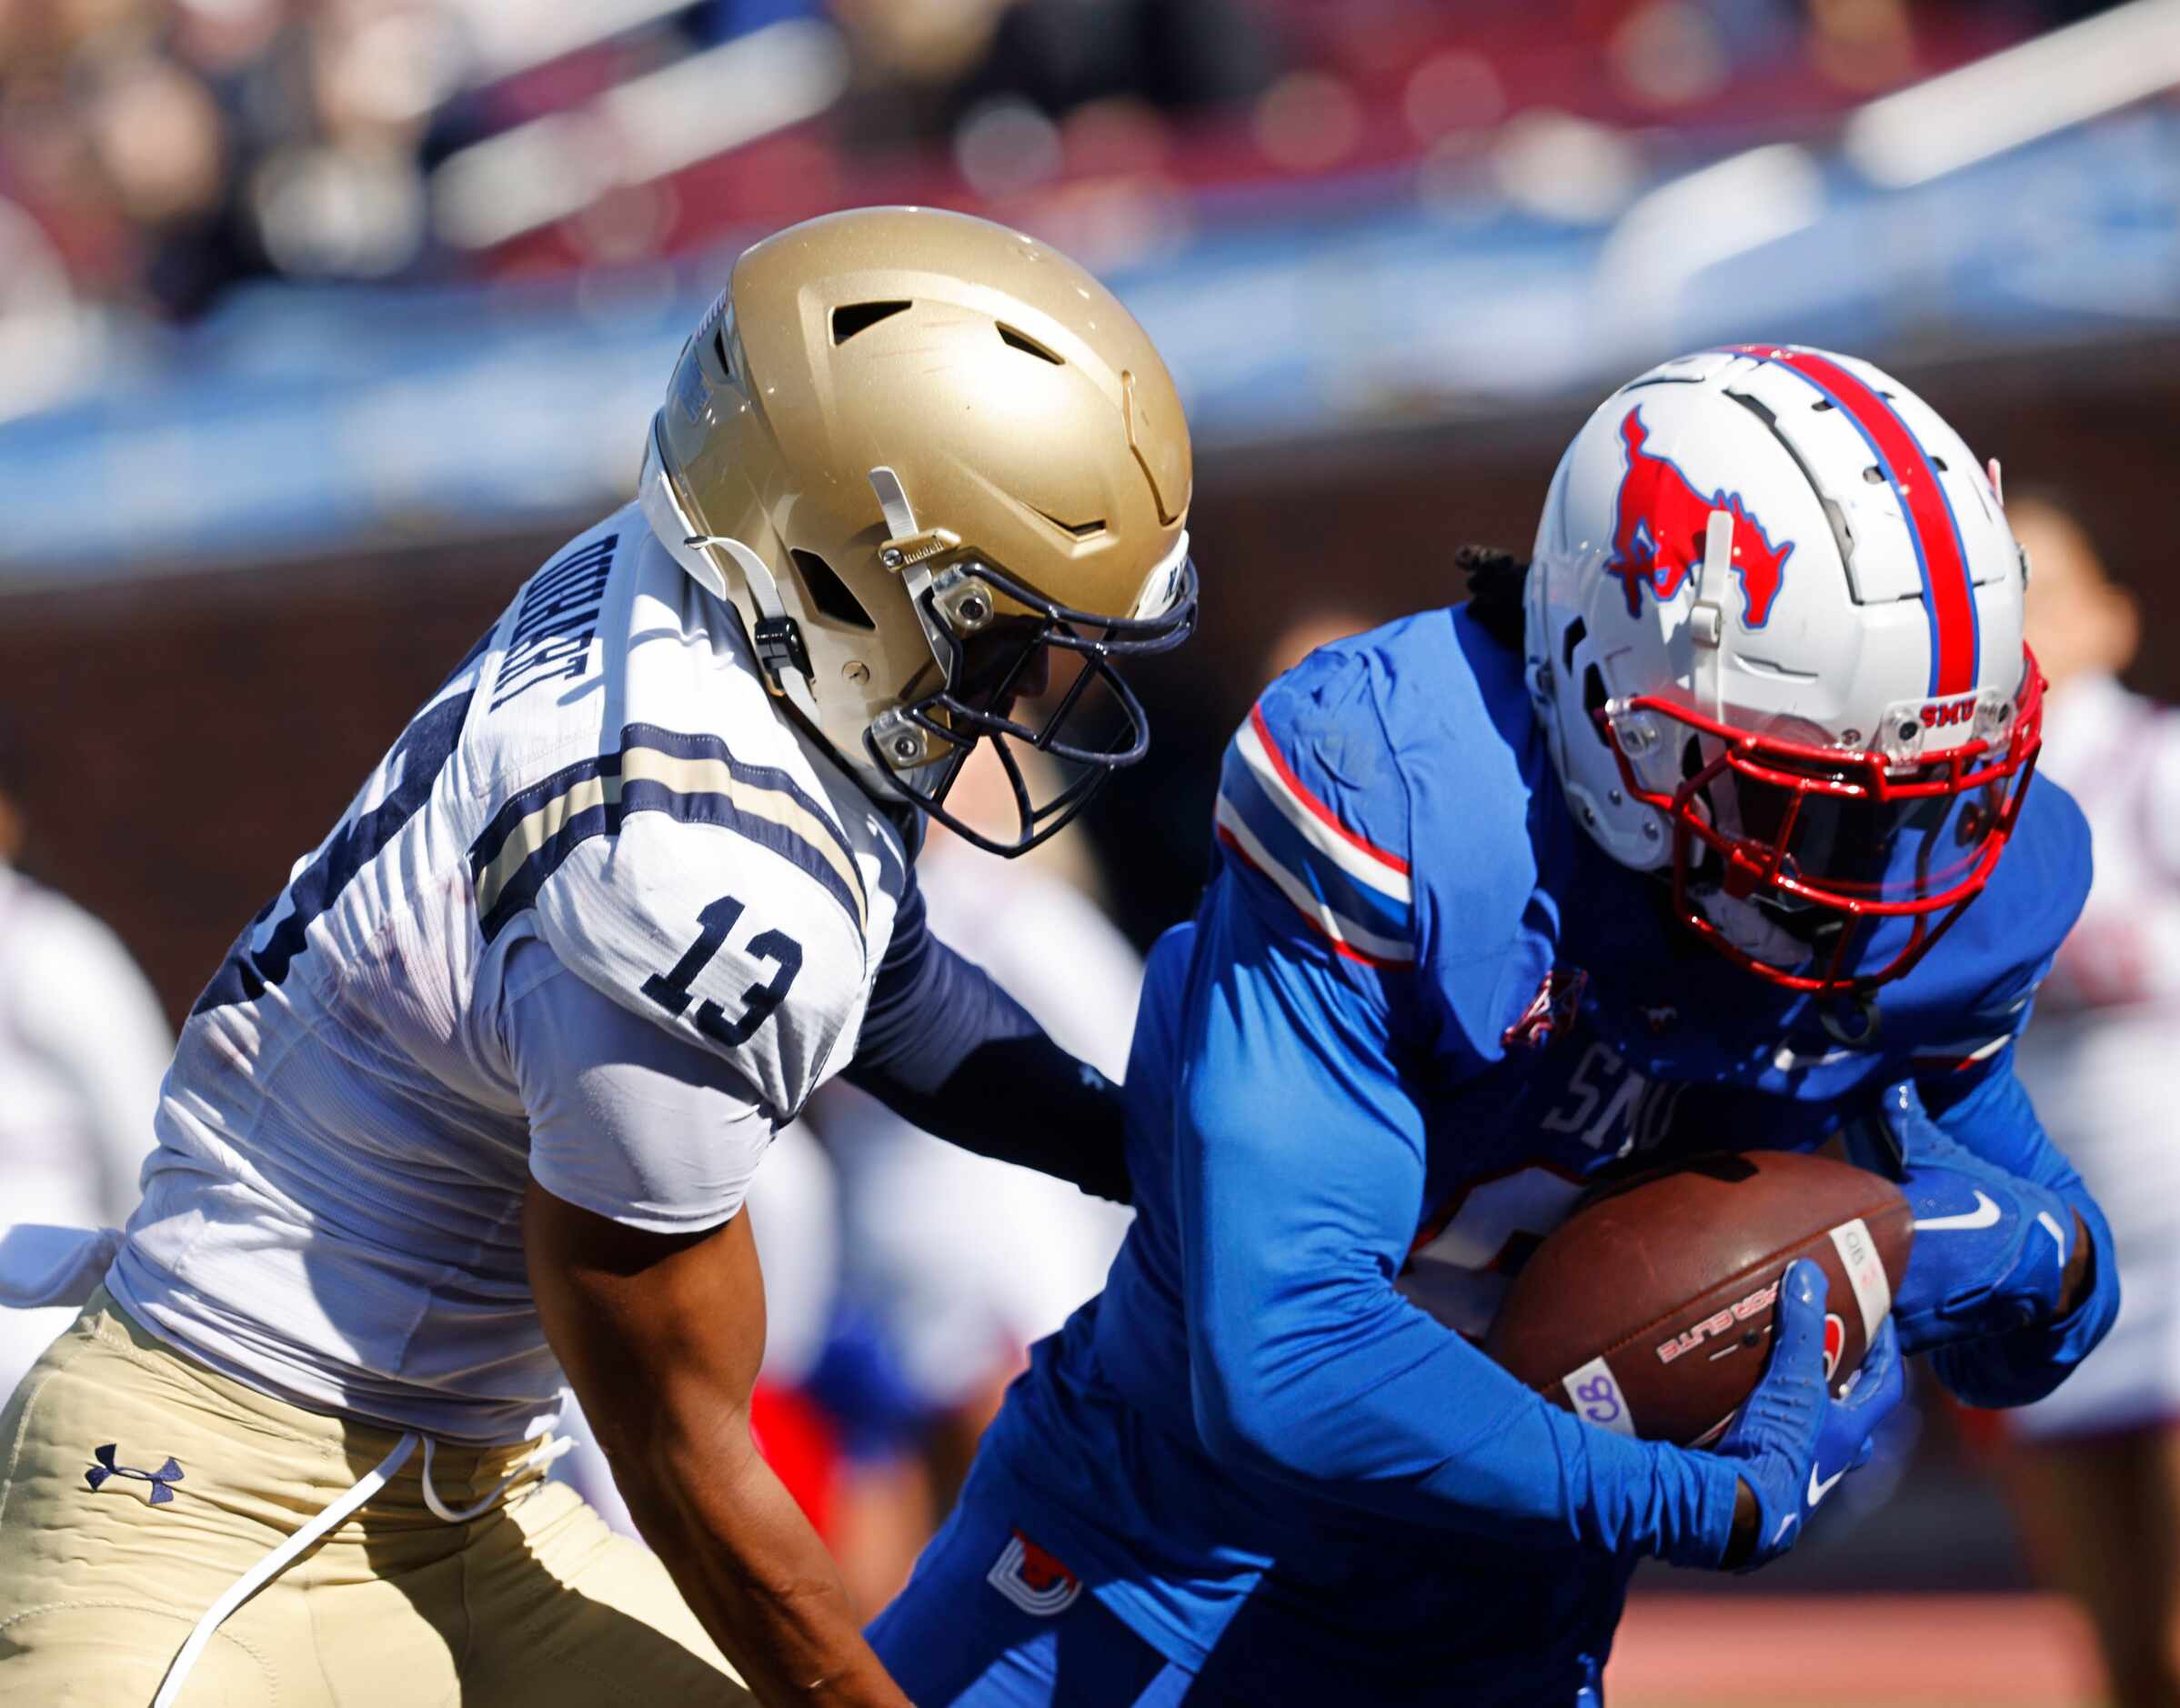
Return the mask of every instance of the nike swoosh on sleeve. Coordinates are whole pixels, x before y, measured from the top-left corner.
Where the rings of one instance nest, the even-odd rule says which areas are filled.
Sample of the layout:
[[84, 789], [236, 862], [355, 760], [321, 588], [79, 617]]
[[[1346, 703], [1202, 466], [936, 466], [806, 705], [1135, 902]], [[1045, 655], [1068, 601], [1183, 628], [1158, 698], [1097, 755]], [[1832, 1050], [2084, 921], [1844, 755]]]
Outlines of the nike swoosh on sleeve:
[[1813, 1463], [1810, 1470], [1807, 1490], [1807, 1505], [1813, 1509], [1845, 1477], [1852, 1466], [1843, 1467], [1828, 1479], [1819, 1479], [1816, 1466]]
[[1912, 1224], [1917, 1231], [1974, 1231], [1995, 1226], [2001, 1219], [2001, 1208], [1986, 1194], [1978, 1188], [1974, 1192], [1977, 1207], [1973, 1211], [1947, 1216], [1918, 1219]]

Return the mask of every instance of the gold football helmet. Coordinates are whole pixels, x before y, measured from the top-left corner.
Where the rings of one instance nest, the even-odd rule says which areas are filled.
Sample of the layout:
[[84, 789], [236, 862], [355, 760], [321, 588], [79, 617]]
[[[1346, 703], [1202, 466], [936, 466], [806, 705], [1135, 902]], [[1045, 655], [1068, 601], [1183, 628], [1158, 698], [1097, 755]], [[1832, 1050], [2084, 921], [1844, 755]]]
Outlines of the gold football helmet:
[[[770, 686], [879, 795], [898, 794], [981, 847], [1012, 855], [1037, 844], [1071, 819], [1112, 771], [1140, 758], [1149, 744], [1146, 716], [1112, 661], [1175, 646], [1193, 628], [1197, 588], [1185, 525], [1193, 478], [1189, 433], [1170, 377], [1142, 328], [1090, 274], [1041, 243], [985, 220], [938, 210], [891, 206], [839, 213], [789, 227], [747, 250], [685, 349], [651, 429], [640, 494], [649, 525], [690, 576], [738, 610]], [[1010, 840], [966, 825], [945, 809], [946, 794], [980, 737], [990, 737], [1007, 770], [1020, 826]], [[1065, 762], [1066, 779], [1047, 800], [1033, 801], [1010, 743], [1024, 742]], [[1053, 655], [1073, 655], [1073, 678], [1047, 688]], [[1017, 700], [1041, 700], [1033, 722], [1017, 718]]]

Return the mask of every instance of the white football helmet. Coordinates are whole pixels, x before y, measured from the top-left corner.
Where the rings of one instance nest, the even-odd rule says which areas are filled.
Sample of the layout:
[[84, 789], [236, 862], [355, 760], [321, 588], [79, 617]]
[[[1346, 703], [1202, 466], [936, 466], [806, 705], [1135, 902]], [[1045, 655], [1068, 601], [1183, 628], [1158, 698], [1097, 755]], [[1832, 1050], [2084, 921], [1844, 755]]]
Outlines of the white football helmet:
[[[1527, 677], [1559, 777], [1580, 823], [1613, 859], [1635, 869], [1671, 869], [1676, 916], [1742, 966], [1796, 990], [1838, 992], [1865, 989], [1907, 972], [1986, 883], [2015, 821], [2039, 743], [2041, 680], [2022, 638], [2025, 562], [2004, 521], [1994, 463], [1987, 474], [1934, 410], [1867, 362], [1795, 347], [1745, 346], [1693, 355], [1657, 367], [1611, 396], [1574, 438], [1552, 479], [1525, 586]], [[1856, 942], [1885, 918], [1908, 919], [1904, 942], [1874, 968], [1857, 964]]]

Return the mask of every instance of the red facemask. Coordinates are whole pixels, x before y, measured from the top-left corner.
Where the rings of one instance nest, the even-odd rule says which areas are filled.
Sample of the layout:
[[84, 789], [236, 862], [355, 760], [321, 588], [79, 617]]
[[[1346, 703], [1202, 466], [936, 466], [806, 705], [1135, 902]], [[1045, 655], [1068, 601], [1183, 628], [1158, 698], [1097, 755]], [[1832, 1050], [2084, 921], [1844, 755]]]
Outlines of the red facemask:
[[[1673, 827], [1673, 893], [1674, 916], [1728, 959], [1768, 981], [1807, 993], [1846, 994], [1864, 991], [1904, 976], [1933, 948], [1986, 885], [2014, 828], [2040, 748], [2043, 679], [2025, 648], [2024, 684], [2015, 717], [2007, 730], [1906, 768], [1876, 750], [1851, 750], [1751, 733], [1653, 694], [1614, 702], [1596, 714], [1632, 797], [1664, 814]], [[1791, 969], [1760, 960], [1729, 939], [1703, 912], [1695, 889], [1707, 879], [1734, 899], [1773, 902], [1799, 935], [1824, 943], [1813, 960]], [[1642, 783], [1613, 725], [1644, 714], [1688, 757], [1683, 780], [1668, 793]], [[1913, 921], [1906, 941], [1874, 970], [1855, 967], [1856, 947], [1878, 921], [1895, 917]]]

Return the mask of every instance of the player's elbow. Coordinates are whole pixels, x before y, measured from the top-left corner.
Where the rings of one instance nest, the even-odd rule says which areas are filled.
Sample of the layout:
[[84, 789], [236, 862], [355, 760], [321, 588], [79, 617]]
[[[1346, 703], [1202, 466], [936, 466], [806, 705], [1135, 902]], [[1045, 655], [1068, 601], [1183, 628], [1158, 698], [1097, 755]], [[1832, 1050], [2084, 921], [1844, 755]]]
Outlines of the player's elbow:
[[1307, 1480], [1321, 1473], [1312, 1447], [1314, 1432], [1298, 1414], [1291, 1397], [1270, 1383], [1262, 1371], [1242, 1359], [1200, 1360], [1191, 1382], [1191, 1405], [1198, 1435], [1207, 1453], [1218, 1463], [1238, 1469], [1268, 1470]]
[[1274, 1451], [1279, 1437], [1267, 1406], [1245, 1390], [1221, 1381], [1199, 1377], [1192, 1384], [1192, 1410], [1198, 1435], [1207, 1453], [1221, 1465], [1252, 1466], [1278, 1462]]

